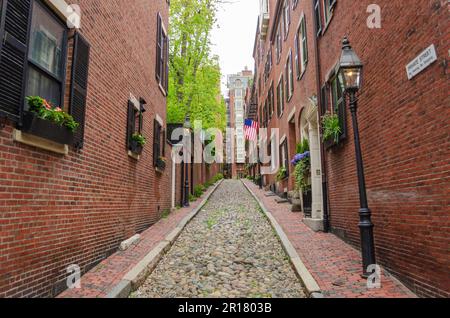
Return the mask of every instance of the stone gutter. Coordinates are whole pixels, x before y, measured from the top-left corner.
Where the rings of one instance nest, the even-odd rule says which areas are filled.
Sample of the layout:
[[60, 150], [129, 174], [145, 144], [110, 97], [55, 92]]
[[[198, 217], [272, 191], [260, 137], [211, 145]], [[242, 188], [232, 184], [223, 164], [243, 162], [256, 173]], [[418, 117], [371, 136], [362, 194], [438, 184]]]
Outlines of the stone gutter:
[[262, 202], [252, 190], [241, 179], [241, 181], [245, 187], [250, 193], [258, 203], [267, 218], [271, 224], [276, 233], [280, 240], [284, 249], [288, 255], [291, 263], [297, 275], [303, 283], [306, 289], [307, 294], [311, 298], [324, 298], [323, 294], [318, 284], [312, 275], [306, 267], [295, 249], [285, 233], [270, 211], [267, 210], [265, 206]]

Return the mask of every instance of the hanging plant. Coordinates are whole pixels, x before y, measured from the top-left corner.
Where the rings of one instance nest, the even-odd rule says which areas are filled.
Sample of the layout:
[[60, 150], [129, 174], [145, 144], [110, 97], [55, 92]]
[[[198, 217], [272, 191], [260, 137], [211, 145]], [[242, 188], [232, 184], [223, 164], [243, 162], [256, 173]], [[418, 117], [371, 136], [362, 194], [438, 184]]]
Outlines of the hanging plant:
[[306, 153], [296, 155], [291, 163], [295, 166], [294, 174], [295, 182], [295, 187], [296, 191], [307, 192], [309, 185], [308, 180], [310, 173], [311, 166], [310, 155], [310, 151], [304, 152]]
[[323, 141], [325, 142], [334, 141], [336, 144], [339, 143], [339, 139], [342, 132], [340, 125], [339, 117], [335, 114], [327, 113], [322, 117], [323, 137]]

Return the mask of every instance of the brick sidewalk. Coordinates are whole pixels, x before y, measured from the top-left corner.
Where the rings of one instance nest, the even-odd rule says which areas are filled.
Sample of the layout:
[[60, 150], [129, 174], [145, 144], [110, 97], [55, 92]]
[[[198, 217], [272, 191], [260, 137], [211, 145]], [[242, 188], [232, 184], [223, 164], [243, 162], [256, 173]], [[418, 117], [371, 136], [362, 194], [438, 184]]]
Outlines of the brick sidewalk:
[[367, 289], [366, 285], [367, 281], [361, 278], [362, 265], [360, 252], [355, 249], [334, 235], [327, 233], [315, 233], [302, 222], [303, 213], [291, 213], [289, 204], [279, 204], [275, 202], [275, 197], [265, 197], [265, 192], [246, 179], [244, 182], [254, 193], [264, 205], [272, 214], [283, 229], [305, 265], [319, 285], [325, 297], [340, 298], [378, 298], [382, 297], [393, 298], [406, 298], [415, 297], [415, 295], [389, 274], [383, 272], [381, 289]]
[[122, 279], [125, 275], [155, 247], [164, 240], [169, 233], [176, 228], [180, 221], [201, 204], [204, 198], [208, 196], [214, 189], [213, 185], [201, 198], [191, 204], [190, 208], [182, 208], [171, 213], [166, 219], [162, 219], [157, 223], [142, 233], [140, 242], [125, 251], [119, 251], [103, 261], [86, 274], [81, 277], [82, 289], [77, 289], [67, 290], [58, 296], [58, 298], [104, 298]]

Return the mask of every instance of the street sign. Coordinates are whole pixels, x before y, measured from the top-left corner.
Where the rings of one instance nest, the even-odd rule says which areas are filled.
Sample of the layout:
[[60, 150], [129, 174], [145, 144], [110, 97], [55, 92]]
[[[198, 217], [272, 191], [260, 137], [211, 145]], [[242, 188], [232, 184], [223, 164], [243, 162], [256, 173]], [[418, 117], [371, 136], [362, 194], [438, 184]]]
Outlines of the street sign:
[[406, 66], [406, 68], [409, 81], [428, 67], [437, 60], [437, 56], [436, 51], [434, 44], [433, 44], [425, 50], [418, 56]]

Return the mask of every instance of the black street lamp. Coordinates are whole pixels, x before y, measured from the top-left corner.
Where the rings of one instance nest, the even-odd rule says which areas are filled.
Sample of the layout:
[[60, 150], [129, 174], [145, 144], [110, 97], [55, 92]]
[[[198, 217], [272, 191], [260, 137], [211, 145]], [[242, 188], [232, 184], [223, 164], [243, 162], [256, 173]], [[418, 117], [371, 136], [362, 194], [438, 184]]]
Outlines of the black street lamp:
[[357, 114], [357, 94], [361, 87], [362, 81], [362, 74], [363, 64], [353, 50], [347, 37], [345, 37], [343, 41], [342, 55], [340, 61], [339, 77], [343, 90], [349, 97], [350, 108], [352, 119], [354, 134], [355, 148], [359, 188], [360, 206], [359, 214], [360, 218], [359, 226], [361, 235], [361, 244], [363, 263], [363, 277], [368, 278], [368, 266], [376, 264], [373, 231], [374, 226], [371, 220], [371, 212], [368, 206], [363, 161], [360, 142]]
[[[188, 156], [191, 156], [190, 155], [187, 150], [187, 144], [185, 141], [184, 145], [186, 149], [184, 151], [184, 166], [185, 164], [184, 173], [184, 200], [183, 204], [185, 208], [190, 206], [189, 197], [189, 171]], [[184, 137], [186, 141], [187, 139], [191, 145], [190, 139], [191, 135], [191, 125], [189, 115], [187, 115], [183, 126], [184, 128]]]

